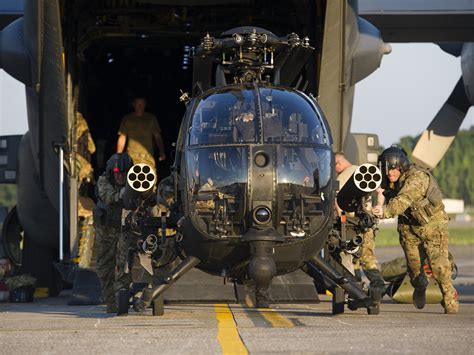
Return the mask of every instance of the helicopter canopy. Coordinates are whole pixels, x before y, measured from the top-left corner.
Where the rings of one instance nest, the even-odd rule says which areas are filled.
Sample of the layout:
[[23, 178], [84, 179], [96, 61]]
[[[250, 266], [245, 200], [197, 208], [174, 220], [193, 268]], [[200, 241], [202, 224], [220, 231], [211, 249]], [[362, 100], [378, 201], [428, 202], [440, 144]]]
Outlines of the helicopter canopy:
[[315, 106], [308, 98], [297, 92], [289, 89], [269, 87], [247, 89], [240, 86], [232, 86], [212, 92], [201, 98], [196, 105], [191, 122], [190, 132], [188, 144], [192, 146], [199, 145], [238, 144], [289, 143], [317, 144], [329, 146], [330, 142], [327, 130]]
[[331, 172], [331, 153], [329, 133], [316, 105], [304, 95], [291, 89], [271, 87], [259, 87], [249, 88], [236, 85], [213, 91], [205, 95], [194, 104], [187, 142], [187, 160], [189, 175], [192, 179], [191, 184], [200, 189], [210, 190], [233, 184], [245, 184], [248, 178], [249, 154], [250, 146], [259, 145], [274, 145], [276, 160], [273, 160], [278, 184], [293, 184], [305, 187], [324, 187], [329, 183]]

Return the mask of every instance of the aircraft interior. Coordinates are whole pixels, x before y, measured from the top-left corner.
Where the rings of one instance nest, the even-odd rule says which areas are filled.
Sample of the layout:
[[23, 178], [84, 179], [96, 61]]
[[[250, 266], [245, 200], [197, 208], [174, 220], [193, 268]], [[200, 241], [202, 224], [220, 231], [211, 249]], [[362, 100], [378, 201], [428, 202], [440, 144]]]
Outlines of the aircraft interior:
[[[312, 46], [318, 47], [318, 35], [321, 36], [323, 24], [317, 14], [321, 14], [321, 2], [299, 1], [197, 1], [195, 6], [173, 5], [167, 5], [171, 1], [79, 1], [64, 11], [74, 11], [76, 18], [80, 18], [74, 41], [76, 81], [80, 83], [80, 96], [77, 100], [78, 107], [88, 122], [97, 150], [92, 158], [96, 176], [101, 174], [110, 155], [114, 153], [121, 117], [132, 111], [131, 102], [135, 94], [147, 97], [147, 110], [157, 116], [162, 132], [168, 159], [158, 165], [158, 174], [161, 178], [166, 176], [172, 163], [172, 143], [176, 141], [180, 124], [185, 110], [185, 105], [179, 101], [181, 91], [191, 93], [193, 80], [192, 60], [189, 56], [190, 47], [197, 45], [206, 33], [216, 36], [232, 28], [243, 26], [256, 26], [270, 30], [278, 36], [285, 36], [293, 31], [302, 36], [309, 36]], [[183, 1], [188, 4], [193, 2]]]

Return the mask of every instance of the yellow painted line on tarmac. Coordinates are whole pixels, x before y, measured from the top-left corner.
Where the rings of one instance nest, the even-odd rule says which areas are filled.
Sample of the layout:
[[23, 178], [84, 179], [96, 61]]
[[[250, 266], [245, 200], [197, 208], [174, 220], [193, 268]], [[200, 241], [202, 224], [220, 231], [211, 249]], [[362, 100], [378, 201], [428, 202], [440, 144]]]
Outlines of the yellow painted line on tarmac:
[[294, 323], [280, 315], [278, 312], [273, 309], [268, 308], [270, 309], [259, 309], [259, 311], [265, 319], [271, 323], [273, 327], [278, 328], [289, 328], [294, 327]]
[[218, 340], [222, 350], [222, 354], [226, 355], [229, 354], [248, 354], [247, 349], [243, 343], [238, 332], [236, 323], [233, 316], [232, 312], [227, 304], [215, 304], [215, 308], [216, 318], [218, 322]]

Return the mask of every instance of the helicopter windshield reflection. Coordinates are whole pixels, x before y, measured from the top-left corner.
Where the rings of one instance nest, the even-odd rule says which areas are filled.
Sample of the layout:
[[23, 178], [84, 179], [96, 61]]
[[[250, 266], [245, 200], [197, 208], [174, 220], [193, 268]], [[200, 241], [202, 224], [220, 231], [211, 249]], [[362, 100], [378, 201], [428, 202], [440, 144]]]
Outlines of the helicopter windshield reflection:
[[305, 147], [281, 147], [278, 156], [277, 178], [278, 184], [291, 184], [300, 185], [304, 187], [323, 188], [327, 186], [330, 180], [331, 174], [330, 165], [331, 167], [331, 154], [330, 150]]
[[[255, 168], [251, 155], [259, 150], [254, 145], [268, 145], [268, 160], [273, 167], [276, 179], [267, 181], [276, 188], [286, 192], [285, 199], [296, 199], [300, 186], [308, 196], [322, 196], [329, 193], [332, 167], [329, 135], [319, 113], [308, 97], [292, 90], [273, 87], [255, 87], [251, 89], [245, 86], [235, 85], [226, 88], [210, 92], [198, 101], [191, 116], [188, 139], [187, 171], [189, 191], [198, 209], [204, 211], [215, 208], [215, 201], [224, 199], [227, 211], [250, 208], [245, 206], [238, 207], [239, 203], [246, 201], [245, 195], [254, 191], [247, 188], [252, 175]], [[235, 215], [236, 222], [243, 217]]]
[[188, 165], [188, 170], [192, 176], [193, 191], [211, 191], [237, 183], [247, 183], [247, 149], [244, 147], [211, 147], [209, 148], [202, 148], [194, 149], [189, 151], [189, 157], [187, 161]]
[[[214, 144], [245, 143], [299, 143], [328, 145], [328, 136], [321, 119], [307, 99], [291, 91], [275, 88], [261, 88], [257, 90], [244, 89], [240, 90], [232, 88], [216, 93], [212, 93], [200, 100], [198, 105], [194, 112], [190, 129], [189, 145], [210, 145]], [[259, 95], [257, 101], [256, 91]], [[263, 132], [263, 139], [260, 138]]]
[[272, 88], [265, 88], [260, 90], [260, 99], [262, 111], [264, 143], [281, 142], [314, 143], [328, 145], [327, 136], [320, 118], [315, 112], [313, 108], [309, 102], [301, 96], [285, 90]]
[[190, 145], [224, 144], [231, 143], [256, 143], [256, 129], [257, 115], [255, 101], [255, 94], [254, 90], [237, 90], [233, 89], [219, 93], [215, 93], [204, 98], [200, 102], [194, 113], [190, 130]]

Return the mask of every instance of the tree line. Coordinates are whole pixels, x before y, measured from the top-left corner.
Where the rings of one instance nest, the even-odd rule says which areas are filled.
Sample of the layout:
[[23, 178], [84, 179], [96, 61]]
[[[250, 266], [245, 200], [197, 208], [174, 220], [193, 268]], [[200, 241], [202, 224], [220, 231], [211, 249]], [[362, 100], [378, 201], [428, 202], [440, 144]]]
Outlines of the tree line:
[[16, 185], [12, 184], [0, 184], [0, 207], [4, 206], [9, 208], [9, 209], [15, 205], [16, 205]]
[[[437, 180], [445, 198], [462, 199], [466, 205], [474, 206], [474, 125], [469, 130], [460, 130], [454, 141], [443, 158], [438, 165], [433, 171], [433, 174]], [[415, 137], [405, 136], [400, 139], [399, 146], [405, 149], [411, 158], [413, 149], [420, 136]]]

